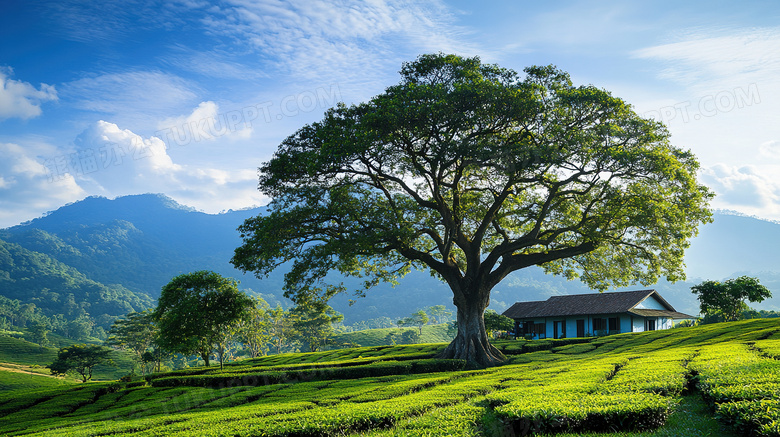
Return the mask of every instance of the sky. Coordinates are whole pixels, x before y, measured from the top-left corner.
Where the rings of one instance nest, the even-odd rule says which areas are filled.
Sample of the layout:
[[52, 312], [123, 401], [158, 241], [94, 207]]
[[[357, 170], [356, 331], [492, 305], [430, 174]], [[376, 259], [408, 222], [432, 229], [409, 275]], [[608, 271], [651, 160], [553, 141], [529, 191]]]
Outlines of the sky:
[[295, 0], [156, 1], [138, 0], [5, 0], [0, 3], [0, 228], [13, 226], [89, 196], [113, 197], [144, 193], [163, 193], [183, 204], [210, 213], [263, 205], [269, 200], [257, 191], [257, 168], [271, 157], [282, 140], [304, 125], [320, 120], [324, 111], [340, 102], [360, 104], [400, 81], [400, 67], [423, 53], [456, 53], [519, 71], [530, 65], [554, 65], [568, 72], [576, 85], [595, 85], [630, 103], [638, 113], [667, 123], [674, 145], [691, 150], [701, 162], [700, 180], [717, 194], [711, 207], [780, 221], [780, 3], [773, 1], [570, 1], [548, 2], [513, 1]]

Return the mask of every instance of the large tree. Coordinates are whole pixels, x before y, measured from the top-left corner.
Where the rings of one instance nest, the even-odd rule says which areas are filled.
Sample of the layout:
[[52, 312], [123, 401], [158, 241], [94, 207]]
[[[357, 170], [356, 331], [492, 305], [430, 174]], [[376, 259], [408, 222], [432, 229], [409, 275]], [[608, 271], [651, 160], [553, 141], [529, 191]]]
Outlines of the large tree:
[[157, 342], [159, 346], [168, 351], [186, 354], [198, 354], [209, 367], [211, 354], [216, 348], [221, 368], [223, 364], [225, 343], [238, 321], [242, 319], [254, 304], [253, 300], [237, 288], [237, 281], [224, 277], [212, 271], [198, 271], [174, 277], [170, 282], [163, 287], [154, 315], [159, 331]]
[[705, 281], [691, 288], [692, 292], [697, 295], [699, 301], [702, 314], [712, 316], [722, 315], [725, 321], [732, 321], [739, 320], [743, 312], [749, 309], [745, 301], [754, 302], [760, 302], [771, 297], [771, 291], [759, 283], [757, 278], [743, 276], [727, 280], [723, 282], [715, 281]]
[[502, 361], [503, 355], [488, 343], [483, 318], [493, 288], [511, 272], [535, 265], [550, 273], [578, 277], [595, 289], [656, 281], [662, 274], [672, 281], [683, 277], [682, 254], [700, 223], [710, 220], [709, 191], [695, 181], [698, 164], [693, 155], [670, 144], [669, 135], [662, 123], [640, 117], [626, 102], [595, 86], [574, 86], [566, 73], [551, 66], [526, 68], [524, 76], [510, 70], [453, 55], [432, 54], [403, 65], [401, 82], [365, 103], [329, 109], [322, 121], [305, 126], [283, 141], [273, 158], [260, 167], [259, 190], [272, 198], [269, 214], [249, 219], [239, 228], [244, 241], [232, 260], [235, 266], [262, 276], [288, 261], [294, 261], [285, 278], [285, 295], [294, 299], [308, 299], [313, 294], [328, 296], [344, 290], [344, 284], [327, 282], [331, 271], [365, 279], [358, 295], [380, 281], [394, 282], [412, 268], [428, 269], [450, 286], [457, 311], [458, 334], [442, 355], [487, 365]]

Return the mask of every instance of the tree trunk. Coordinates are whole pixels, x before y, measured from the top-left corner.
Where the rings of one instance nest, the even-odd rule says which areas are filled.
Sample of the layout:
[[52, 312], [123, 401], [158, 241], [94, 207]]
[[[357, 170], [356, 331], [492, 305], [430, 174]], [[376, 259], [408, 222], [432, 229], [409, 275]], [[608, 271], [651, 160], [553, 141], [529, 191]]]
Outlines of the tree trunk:
[[466, 360], [470, 366], [487, 367], [497, 365], [506, 359], [503, 353], [489, 343], [484, 321], [483, 314], [489, 303], [489, 293], [481, 293], [480, 297], [475, 299], [476, 295], [464, 296], [460, 299], [456, 297], [453, 301], [457, 308], [457, 320], [458, 332], [455, 338], [440, 355], [441, 358]]
[[220, 367], [221, 370], [225, 369], [224, 368], [224, 360], [225, 348], [223, 344], [219, 342], [217, 350]]

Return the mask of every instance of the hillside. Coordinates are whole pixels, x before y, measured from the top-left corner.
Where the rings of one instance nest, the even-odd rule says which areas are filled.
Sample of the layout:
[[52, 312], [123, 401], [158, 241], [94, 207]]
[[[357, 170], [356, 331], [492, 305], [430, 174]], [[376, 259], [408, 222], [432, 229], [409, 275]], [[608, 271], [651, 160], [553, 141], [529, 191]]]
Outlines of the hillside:
[[[200, 269], [209, 269], [240, 280], [243, 288], [259, 293], [273, 305], [288, 302], [282, 296], [283, 268], [262, 279], [235, 270], [229, 262], [235, 248], [242, 243], [236, 228], [247, 218], [264, 212], [263, 208], [207, 214], [187, 208], [162, 195], [145, 194], [112, 199], [93, 197], [62, 207], [38, 219], [0, 231], [0, 237], [18, 253], [23, 249], [27, 258], [34, 256], [48, 260], [37, 263], [92, 283], [104, 291], [73, 293], [78, 305], [104, 305], [91, 301], [93, 295], [120, 296], [127, 306], [137, 308], [155, 300], [162, 287], [175, 275]], [[717, 212], [714, 223], [703, 226], [699, 237], [694, 239], [686, 257], [689, 281], [672, 284], [662, 281], [653, 286], [679, 311], [696, 314], [699, 307], [689, 288], [705, 279], [722, 279], [739, 274], [758, 276], [763, 284], [776, 291], [775, 297], [761, 304], [759, 309], [780, 310], [780, 255], [774, 249], [780, 240], [780, 224]], [[334, 308], [345, 315], [345, 324], [384, 316], [397, 319], [429, 306], [443, 304], [453, 311], [451, 291], [445, 285], [425, 272], [412, 272], [395, 288], [383, 283], [350, 306], [350, 295], [339, 295], [331, 302]], [[580, 282], [544, 274], [541, 269], [532, 267], [512, 274], [495, 288], [491, 297], [491, 308], [501, 312], [518, 300], [544, 300], [553, 295], [591, 292]], [[28, 275], [26, 285], [37, 290], [49, 289], [63, 296], [68, 296], [47, 285], [49, 274]], [[0, 288], [0, 295], [7, 296], [12, 292], [24, 303], [33, 301], [13, 290]], [[101, 310], [103, 314], [114, 314], [118, 307]], [[0, 267], [0, 275], [9, 275], [8, 267]], [[346, 279], [347, 286], [358, 284], [356, 280]], [[80, 296], [90, 295], [89, 300], [80, 300]]]
[[[71, 320], [86, 312], [98, 321], [107, 321], [135, 310], [139, 310], [149, 307], [153, 302], [149, 295], [138, 292], [134, 293], [119, 284], [104, 285], [89, 278], [75, 268], [46, 254], [28, 249], [20, 245], [0, 240], [0, 296], [26, 304], [33, 304], [47, 316], [58, 314], [64, 315], [66, 319]], [[22, 316], [21, 311], [35, 311], [31, 308], [23, 309], [8, 309], [15, 313], [0, 315], [17, 319]], [[69, 252], [68, 246], [60, 245], [64, 252]]]
[[[19, 339], [0, 336], [0, 393], [17, 393], [28, 392], [48, 388], [54, 388], [73, 387], [79, 380], [73, 377], [61, 378], [52, 376], [46, 366], [52, 363], [57, 356], [57, 348], [45, 347]], [[93, 376], [94, 381], [106, 381], [115, 380], [125, 375], [133, 365], [131, 358], [128, 353], [114, 353], [115, 366], [103, 365], [96, 367]]]
[[[780, 431], [780, 403], [775, 394], [780, 369], [780, 322], [776, 320], [755, 320], [662, 331], [564, 340], [504, 341], [497, 344], [509, 356], [508, 364], [486, 370], [468, 370], [462, 361], [433, 359], [443, 344], [371, 347], [303, 354], [285, 354], [238, 362], [219, 368], [195, 368], [154, 375], [133, 383], [91, 383], [0, 396], [0, 434], [37, 436], [158, 435], [182, 436], [197, 435], [333, 436], [338, 435], [392, 436], [396, 435], [459, 436], [489, 436], [601, 431], [620, 431], [620, 436], [671, 435], [778, 435]], [[715, 415], [706, 405], [714, 407], [721, 422], [714, 421]]]

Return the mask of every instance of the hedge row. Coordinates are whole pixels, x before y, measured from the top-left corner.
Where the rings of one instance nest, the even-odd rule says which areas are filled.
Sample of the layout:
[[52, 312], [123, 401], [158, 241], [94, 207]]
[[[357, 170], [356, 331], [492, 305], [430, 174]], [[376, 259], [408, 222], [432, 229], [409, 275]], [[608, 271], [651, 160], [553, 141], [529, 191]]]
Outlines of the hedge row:
[[599, 387], [599, 391], [604, 393], [619, 392], [646, 392], [658, 394], [665, 396], [675, 396], [684, 392], [688, 387], [689, 371], [686, 365], [695, 354], [695, 350], [684, 348], [678, 348], [667, 351], [656, 352], [642, 357], [631, 358], [625, 366], [621, 366], [620, 370], [608, 381]]
[[4, 433], [25, 430], [28, 424], [50, 419], [56, 417], [65, 415], [84, 405], [94, 401], [99, 386], [86, 386], [64, 391], [50, 398], [42, 398], [41, 401], [18, 411], [8, 413], [0, 418], [0, 428]]
[[358, 366], [335, 367], [282, 371], [271, 371], [241, 374], [220, 374], [196, 375], [185, 377], [164, 377], [151, 380], [151, 386], [156, 387], [167, 387], [186, 386], [219, 388], [241, 386], [257, 386], [293, 382], [322, 380], [353, 379], [392, 375], [400, 375], [456, 371], [463, 370], [466, 366], [466, 360], [432, 359], [408, 361], [379, 361], [371, 364]]
[[754, 343], [755, 348], [768, 357], [778, 360], [780, 360], [780, 340], [759, 340]]
[[595, 432], [654, 429], [664, 424], [670, 412], [670, 401], [661, 396], [650, 393], [626, 392], [628, 393], [602, 394], [584, 393], [548, 394], [542, 399], [537, 397], [529, 398], [521, 398], [508, 404], [495, 408], [499, 417], [510, 419], [515, 435], [527, 435], [532, 433]]
[[[385, 427], [436, 408], [454, 405], [473, 397], [483, 395], [494, 387], [489, 379], [483, 378], [479, 375], [446, 382], [453, 377], [446, 375], [439, 375], [439, 382], [425, 385], [425, 390], [418, 389], [430, 378], [410, 376], [417, 379], [417, 389], [409, 387], [394, 397], [364, 402], [349, 400], [325, 406], [319, 405], [319, 401], [331, 388], [333, 393], [350, 389], [327, 381], [323, 381], [286, 385], [273, 394], [280, 395], [287, 390], [287, 396], [264, 396], [256, 402], [230, 408], [199, 409], [175, 415], [161, 414], [132, 419], [111, 421], [105, 420], [98, 423], [73, 426], [67, 429], [67, 435], [76, 437], [98, 435], [173, 436], [204, 435], [224, 436], [245, 435], [284, 436], [333, 436]], [[387, 385], [379, 377], [368, 383], [378, 390]], [[63, 431], [53, 429], [38, 435], [59, 437]], [[363, 384], [356, 384], [351, 389], [356, 393], [364, 389]], [[247, 391], [260, 389], [251, 387]]]
[[716, 417], [735, 427], [741, 435], [780, 436], [780, 361], [762, 356], [748, 345], [732, 342], [703, 348], [699, 356], [690, 363], [690, 367], [696, 371], [703, 398], [716, 407]]
[[[594, 359], [589, 365], [573, 367], [564, 362], [550, 366], [543, 370], [519, 374], [526, 376], [515, 381], [506, 380], [501, 390], [486, 396], [496, 415], [511, 426], [515, 435], [527, 435], [533, 433], [633, 430], [653, 429], [663, 424], [670, 413], [673, 401], [663, 395], [680, 393], [684, 386], [686, 369], [680, 363], [685, 355], [681, 353], [657, 360], [660, 370], [648, 374], [646, 370], [651, 367], [652, 357], [631, 359], [619, 356], [606, 359]], [[653, 380], [658, 375], [664, 375], [657, 381]]]
[[525, 339], [499, 341], [495, 342], [495, 346], [505, 354], [510, 355], [522, 354], [548, 350], [562, 346], [587, 343], [591, 342], [595, 338], [571, 338], [567, 339], [553, 339], [531, 340], [523, 340]]
[[[150, 383], [155, 386], [172, 386], [177, 385], [169, 381], [177, 378], [198, 380], [202, 377], [218, 376], [223, 380], [241, 379], [248, 375], [254, 375], [269, 374], [268, 378], [273, 384], [281, 381], [270, 375], [295, 374], [304, 375], [308, 374], [327, 373], [327, 369], [364, 366], [384, 362], [411, 361], [424, 361], [430, 357], [430, 353], [411, 352], [375, 357], [364, 357], [360, 356], [340, 361], [325, 361], [279, 364], [270, 365], [261, 363], [259, 359], [226, 365], [224, 369], [214, 366], [182, 369], [161, 374], [153, 374], [145, 376], [145, 382], [139, 382], [138, 384]], [[169, 380], [166, 382], [154, 384], [154, 381], [161, 379]], [[178, 385], [194, 385], [184, 382]], [[290, 379], [300, 379], [294, 376]], [[426, 373], [424, 372], [411, 372], [415, 373]]]

